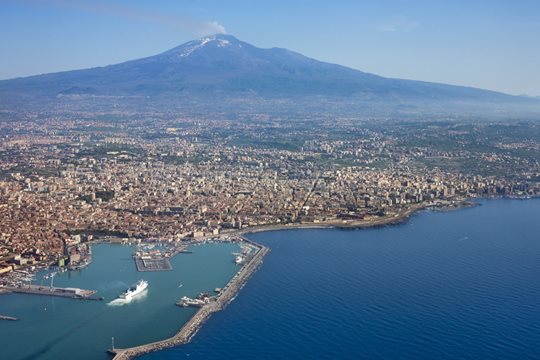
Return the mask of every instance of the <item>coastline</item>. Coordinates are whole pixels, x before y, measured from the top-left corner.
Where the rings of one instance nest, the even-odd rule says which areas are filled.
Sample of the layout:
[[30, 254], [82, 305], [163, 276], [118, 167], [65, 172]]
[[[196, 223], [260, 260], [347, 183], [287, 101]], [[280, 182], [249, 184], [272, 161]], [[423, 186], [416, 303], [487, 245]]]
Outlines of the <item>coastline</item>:
[[[438, 355], [442, 346], [448, 354], [457, 357], [463, 354], [463, 349], [455, 350], [455, 342], [465, 342], [474, 334], [480, 357], [485, 346], [498, 342], [498, 332], [482, 335], [493, 326], [505, 325], [501, 318], [493, 318], [492, 304], [497, 304], [497, 313], [507, 314], [514, 319], [515, 331], [520, 331], [524, 341], [506, 346], [502, 338], [499, 349], [492, 350], [492, 357], [502, 353], [519, 357], [525, 347], [534, 353], [534, 337], [526, 337], [534, 332], [534, 295], [539, 289], [531, 285], [530, 269], [539, 266], [529, 255], [539, 249], [536, 239], [539, 201], [512, 201], [508, 199], [478, 199], [479, 206], [461, 211], [429, 210], [418, 213], [405, 224], [357, 231], [334, 229], [272, 232], [247, 235], [250, 239], [273, 249], [263, 266], [230, 307], [207, 322], [188, 344], [142, 356], [136, 359], [186, 358], [242, 358], [246, 357], [293, 358], [340, 357], [339, 353], [368, 358], [379, 353], [382, 341], [378, 334], [385, 333], [395, 340], [400, 353], [413, 353], [432, 358]], [[378, 330], [368, 337], [366, 348], [359, 349], [354, 330], [359, 324]], [[520, 310], [507, 309], [508, 298], [524, 305]], [[391, 358], [397, 353], [392, 348], [383, 350], [384, 356]], [[523, 322], [528, 328], [521, 328], [520, 314], [530, 314]], [[488, 325], [476, 329], [470, 318]], [[407, 331], [423, 335], [412, 342]], [[422, 340], [427, 338], [435, 340], [425, 348]], [[515, 274], [519, 271], [519, 279], [529, 279], [515, 284]], [[477, 283], [486, 284], [481, 293], [477, 292]], [[443, 322], [445, 331], [432, 331]], [[458, 321], [460, 331], [455, 333], [454, 321]], [[422, 316], [406, 317], [411, 311]], [[455, 308], [464, 312], [455, 318]], [[513, 261], [508, 263], [506, 255], [511, 254]], [[397, 311], [388, 312], [387, 304]], [[394, 322], [397, 313], [400, 317], [400, 322]], [[239, 334], [232, 329], [243, 329]], [[407, 336], [400, 337], [404, 330]]]
[[304, 222], [276, 225], [264, 225], [245, 228], [234, 232], [227, 233], [227, 235], [243, 235], [261, 232], [297, 229], [323, 229], [327, 228], [344, 229], [357, 229], [374, 228], [395, 225], [403, 224], [411, 217], [418, 212], [423, 210], [446, 211], [452, 211], [477, 206], [476, 198], [469, 198], [467, 199], [460, 199], [450, 203], [441, 203], [415, 204], [397, 213], [393, 216], [386, 216], [372, 219], [352, 220], [343, 221], [333, 220], [322, 222]]
[[124, 360], [131, 359], [144, 354], [188, 343], [213, 313], [224, 309], [228, 303], [234, 299], [238, 292], [245, 284], [249, 278], [260, 266], [264, 257], [271, 249], [246, 238], [243, 236], [251, 233], [297, 229], [321, 229], [328, 228], [351, 229], [358, 229], [380, 227], [402, 224], [418, 211], [429, 209], [434, 209], [440, 211], [450, 211], [478, 205], [470, 199], [460, 199], [455, 202], [444, 204], [417, 204], [409, 207], [391, 217], [383, 217], [379, 219], [360, 220], [347, 222], [332, 221], [320, 223], [300, 223], [281, 225], [269, 225], [247, 228], [228, 233], [229, 236], [239, 236], [246, 241], [259, 248], [256, 255], [236, 274], [226, 286], [216, 301], [202, 307], [185, 323], [175, 335], [167, 339], [124, 349], [108, 349], [109, 354], [114, 355], [113, 360]]
[[[176, 334], [168, 338], [150, 343], [123, 349], [110, 349], [109, 353], [114, 355], [114, 359], [131, 359], [144, 354], [189, 343], [198, 331], [211, 316], [215, 312], [223, 310], [236, 296], [241, 288], [245, 285], [251, 276], [261, 266], [264, 257], [271, 249], [244, 237], [244, 235], [261, 232], [300, 229], [347, 229], [351, 230], [358, 229], [383, 227], [403, 224], [419, 211], [426, 210], [440, 212], [452, 211], [475, 206], [480, 206], [479, 200], [501, 199], [502, 197], [472, 197], [470, 198], [461, 198], [450, 201], [414, 204], [394, 214], [362, 220], [346, 221], [337, 220], [317, 223], [312, 222], [272, 225], [254, 226], [222, 233], [226, 237], [238, 237], [242, 240], [253, 245], [258, 249], [254, 256], [238, 271], [224, 288], [217, 300], [197, 310], [189, 320], [181, 326]], [[509, 199], [519, 199], [524, 200], [528, 198], [503, 197]], [[95, 240], [91, 243], [101, 243], [102, 241]]]
[[358, 229], [382, 227], [403, 224], [418, 211], [429, 209], [433, 209], [437, 211], [452, 211], [479, 205], [471, 199], [460, 199], [447, 203], [415, 204], [392, 216], [375, 219], [349, 221], [345, 222], [331, 221], [320, 223], [299, 223], [279, 225], [267, 225], [256, 227], [252, 227], [226, 233], [222, 235], [239, 236], [243, 240], [255, 246], [259, 249], [255, 255], [229, 282], [215, 301], [200, 308], [180, 329], [176, 334], [169, 338], [154, 342], [124, 349], [114, 348], [107, 351], [114, 356], [112, 360], [125, 360], [156, 351], [189, 343], [206, 321], [211, 317], [212, 313], [223, 310], [236, 296], [239, 291], [247, 282], [253, 273], [261, 266], [264, 257], [271, 249], [248, 239], [244, 235], [261, 232], [297, 229], [323, 229], [327, 228], [350, 229]]

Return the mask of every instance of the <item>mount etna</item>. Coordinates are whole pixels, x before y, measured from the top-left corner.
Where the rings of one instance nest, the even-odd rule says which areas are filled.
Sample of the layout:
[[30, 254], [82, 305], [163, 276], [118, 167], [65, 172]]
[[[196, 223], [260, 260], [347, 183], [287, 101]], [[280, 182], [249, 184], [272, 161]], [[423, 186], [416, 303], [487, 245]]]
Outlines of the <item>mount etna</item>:
[[217, 106], [241, 100], [252, 99], [254, 104], [262, 101], [292, 105], [297, 103], [317, 105], [330, 104], [333, 108], [350, 107], [356, 109], [381, 107], [412, 110], [425, 108], [436, 109], [489, 109], [506, 112], [515, 110], [533, 112], [540, 110], [540, 100], [473, 88], [418, 81], [387, 78], [338, 65], [322, 62], [282, 48], [261, 49], [229, 35], [213, 35], [189, 42], [157, 55], [113, 65], [88, 69], [46, 74], [0, 81], [0, 104], [5, 107], [29, 106], [34, 103], [49, 104], [68, 101], [74, 104], [90, 101], [107, 103], [114, 99], [116, 104], [124, 99], [140, 98], [147, 102], [167, 102], [171, 104], [202, 103]]

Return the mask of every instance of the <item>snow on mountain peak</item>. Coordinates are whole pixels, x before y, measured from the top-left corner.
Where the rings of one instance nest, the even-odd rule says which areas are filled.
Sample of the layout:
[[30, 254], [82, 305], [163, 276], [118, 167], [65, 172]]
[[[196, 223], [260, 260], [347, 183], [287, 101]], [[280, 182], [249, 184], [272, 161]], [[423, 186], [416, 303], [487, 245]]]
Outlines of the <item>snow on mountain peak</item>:
[[225, 47], [230, 45], [231, 44], [230, 41], [222, 39], [220, 39], [218, 40], [219, 44], [218, 42], [218, 47]]
[[231, 45], [231, 42], [229, 40], [225, 39], [218, 35], [214, 35], [212, 36], [208, 36], [188, 43], [183, 47], [179, 53], [175, 54], [175, 56], [181, 58], [187, 57], [196, 51], [202, 48], [208, 44], [212, 42], [217, 42], [217, 46], [223, 48]]

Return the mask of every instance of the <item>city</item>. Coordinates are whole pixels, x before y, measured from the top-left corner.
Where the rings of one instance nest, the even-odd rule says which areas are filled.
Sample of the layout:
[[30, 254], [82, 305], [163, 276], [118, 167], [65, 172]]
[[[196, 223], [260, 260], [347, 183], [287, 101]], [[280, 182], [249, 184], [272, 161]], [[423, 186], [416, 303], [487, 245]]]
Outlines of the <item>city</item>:
[[388, 0], [375, 1], [246, 1], [10, 0], [0, 2], [0, 202], [0, 346], [3, 358], [15, 360], [155, 360], [188, 358], [192, 360], [313, 359], [322, 360], [397, 359], [540, 359], [539, 337], [540, 209], [540, 1], [494, 0], [439, 2]]
[[[509, 126], [494, 124], [471, 128], [466, 124], [432, 124], [436, 131], [419, 130], [409, 124], [386, 124], [384, 131], [368, 123], [339, 120], [334, 128], [321, 119], [318, 132], [284, 121], [268, 121], [260, 125], [250, 122], [239, 123], [225, 120], [167, 119], [167, 115], [156, 114], [164, 120], [149, 124], [144, 120], [131, 122], [130, 128], [120, 133], [121, 124], [109, 121], [72, 122], [67, 114], [34, 122], [4, 123], [0, 155], [3, 177], [0, 183], [0, 216], [4, 219], [0, 226], [1, 274], [20, 268], [64, 264], [78, 266], [86, 250], [84, 243], [100, 236], [113, 235], [130, 240], [177, 242], [205, 239], [223, 234], [268, 227], [321, 226], [358, 227], [396, 222], [411, 211], [430, 206], [457, 206], [472, 198], [501, 197], [532, 197], [540, 195], [540, 168], [537, 150], [540, 144], [530, 137], [488, 138], [485, 145], [470, 139]], [[429, 140], [434, 144], [453, 136], [462, 136], [455, 150], [423, 145]], [[278, 131], [288, 134], [275, 143], [258, 135]], [[430, 161], [439, 163], [438, 167], [426, 166]], [[475, 150], [482, 145], [486, 150]]]

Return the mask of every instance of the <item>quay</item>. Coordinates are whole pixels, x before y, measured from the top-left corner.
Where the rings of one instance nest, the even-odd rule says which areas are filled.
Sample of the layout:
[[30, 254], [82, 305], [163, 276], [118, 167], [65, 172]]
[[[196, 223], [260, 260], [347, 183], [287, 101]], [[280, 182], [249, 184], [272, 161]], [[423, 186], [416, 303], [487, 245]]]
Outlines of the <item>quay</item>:
[[123, 360], [132, 359], [143, 354], [188, 343], [201, 327], [210, 317], [213, 313], [224, 309], [235, 297], [238, 292], [245, 284], [250, 277], [261, 265], [264, 257], [271, 249], [251, 241], [243, 237], [239, 238], [258, 249], [254, 255], [249, 258], [239, 271], [220, 292], [219, 294], [206, 304], [200, 307], [194, 315], [182, 327], [177, 334], [170, 338], [163, 340], [126, 349], [112, 348], [107, 351], [114, 356], [113, 360]]
[[168, 249], [165, 254], [162, 254], [160, 250], [157, 254], [150, 254], [143, 251], [137, 251], [133, 257], [135, 261], [136, 267], [139, 272], [171, 271], [173, 269], [169, 259], [181, 253], [187, 254], [191, 254], [192, 252], [186, 249], [187, 245], [183, 245], [181, 246], [177, 246], [172, 249]]
[[18, 318], [4, 315], [0, 315], [0, 320], [16, 321], [20, 320]]
[[147, 258], [141, 257], [135, 259], [137, 270], [140, 272], [169, 271], [172, 271], [172, 266], [168, 258]]
[[31, 285], [25, 285], [23, 286], [6, 286], [2, 287], [9, 292], [27, 294], [40, 295], [62, 297], [78, 299], [89, 300], [102, 300], [104, 298], [92, 296], [97, 292], [94, 290], [89, 290], [77, 288], [66, 288], [45, 286]]

